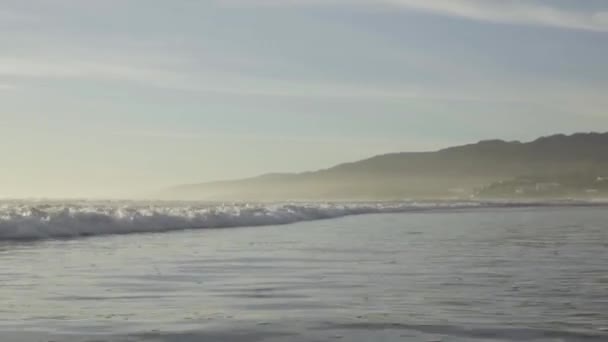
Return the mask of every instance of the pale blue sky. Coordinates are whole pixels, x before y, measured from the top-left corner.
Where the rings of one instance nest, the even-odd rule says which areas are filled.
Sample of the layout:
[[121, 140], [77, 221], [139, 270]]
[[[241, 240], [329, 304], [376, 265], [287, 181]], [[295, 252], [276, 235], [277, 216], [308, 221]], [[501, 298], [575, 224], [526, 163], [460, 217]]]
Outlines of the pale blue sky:
[[157, 189], [168, 185], [249, 176], [261, 173], [312, 170], [385, 152], [427, 150], [489, 138], [530, 139], [543, 134], [608, 130], [608, 0], [275, 0], [0, 0], [0, 151], [4, 159], [0, 171], [0, 196], [114, 196]]

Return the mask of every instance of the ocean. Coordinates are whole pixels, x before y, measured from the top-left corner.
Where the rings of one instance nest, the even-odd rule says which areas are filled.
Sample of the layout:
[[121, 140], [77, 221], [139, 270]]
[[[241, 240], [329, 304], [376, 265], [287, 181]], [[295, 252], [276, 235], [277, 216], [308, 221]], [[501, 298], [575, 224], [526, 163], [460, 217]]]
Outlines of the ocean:
[[0, 341], [5, 342], [275, 341], [608, 341], [608, 206], [579, 203], [507, 203], [453, 202], [237, 204], [97, 202], [37, 202], [19, 201], [0, 204]]

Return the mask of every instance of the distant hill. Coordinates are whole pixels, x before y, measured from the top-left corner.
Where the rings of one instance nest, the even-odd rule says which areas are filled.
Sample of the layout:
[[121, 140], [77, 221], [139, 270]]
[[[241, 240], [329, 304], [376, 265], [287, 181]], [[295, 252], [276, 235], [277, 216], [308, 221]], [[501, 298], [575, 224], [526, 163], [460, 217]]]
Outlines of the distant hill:
[[431, 198], [464, 197], [479, 194], [479, 190], [498, 182], [525, 177], [541, 180], [558, 179], [562, 177], [585, 177], [591, 179], [608, 176], [608, 133], [579, 133], [571, 135], [553, 135], [524, 143], [516, 141], [489, 140], [467, 145], [448, 148], [433, 152], [396, 153], [377, 156], [356, 162], [343, 164], [327, 169], [296, 174], [270, 174], [247, 179], [176, 186], [163, 192], [163, 197], [175, 199], [227, 200], [386, 200], [408, 198]]

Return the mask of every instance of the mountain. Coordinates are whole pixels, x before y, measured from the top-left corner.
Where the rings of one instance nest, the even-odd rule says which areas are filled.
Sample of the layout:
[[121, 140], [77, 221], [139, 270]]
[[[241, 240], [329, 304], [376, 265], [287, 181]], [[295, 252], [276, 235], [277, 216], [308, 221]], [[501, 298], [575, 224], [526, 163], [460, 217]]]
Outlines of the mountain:
[[608, 133], [579, 133], [571, 135], [554, 135], [523, 143], [518, 141], [489, 140], [467, 145], [452, 147], [433, 152], [415, 152], [386, 154], [355, 162], [342, 164], [328, 169], [296, 174], [270, 174], [247, 179], [176, 186], [163, 192], [163, 197], [175, 199], [228, 200], [386, 200], [408, 198], [432, 198], [463, 197], [479, 194], [481, 190], [494, 184], [521, 178], [534, 179], [539, 183], [553, 181], [564, 177], [592, 179], [608, 176]]

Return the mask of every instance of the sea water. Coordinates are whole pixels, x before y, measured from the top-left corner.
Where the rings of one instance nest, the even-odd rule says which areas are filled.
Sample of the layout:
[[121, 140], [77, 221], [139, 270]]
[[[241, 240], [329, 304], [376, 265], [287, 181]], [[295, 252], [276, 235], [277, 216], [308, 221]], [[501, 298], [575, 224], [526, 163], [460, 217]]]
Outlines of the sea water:
[[256, 205], [150, 204], [100, 203], [57, 204], [5, 203], [0, 227], [0, 311], [0, 342], [169, 341], [586, 341], [608, 341], [608, 212], [604, 206], [559, 205], [501, 206], [469, 203], [432, 205], [426, 204], [262, 204]]

